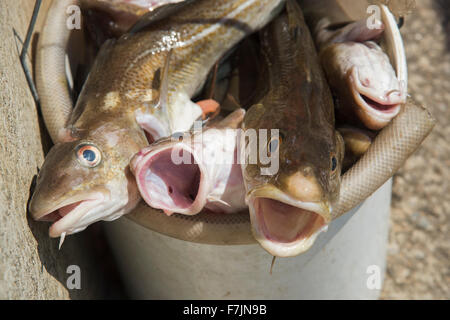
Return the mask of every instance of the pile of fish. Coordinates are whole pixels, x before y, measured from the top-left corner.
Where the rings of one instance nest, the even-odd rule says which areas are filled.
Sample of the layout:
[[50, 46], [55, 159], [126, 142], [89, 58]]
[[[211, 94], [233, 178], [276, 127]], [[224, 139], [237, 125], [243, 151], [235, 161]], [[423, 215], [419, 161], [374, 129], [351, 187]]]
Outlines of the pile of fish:
[[[309, 20], [305, 8], [294, 0], [188, 0], [184, 1], [62, 0], [57, 5], [81, 4], [84, 18], [84, 43], [91, 58], [85, 58], [88, 72], [75, 74], [74, 83], [80, 83], [74, 109], [69, 112], [52, 101], [54, 94], [37, 82], [45, 122], [55, 144], [47, 155], [39, 174], [29, 208], [34, 220], [51, 221], [50, 237], [60, 237], [79, 232], [98, 220], [114, 220], [132, 211], [142, 199], [161, 214], [195, 215], [204, 212], [231, 214], [248, 209], [253, 236], [272, 255], [282, 257], [295, 256], [309, 249], [320, 232], [325, 231], [333, 218], [333, 206], [339, 198], [341, 174], [352, 166], [368, 149], [372, 140], [399, 112], [406, 99], [406, 91], [378, 40], [384, 29], [382, 22], [374, 29], [369, 29], [365, 20], [335, 25], [326, 18]], [[45, 39], [41, 41], [37, 72], [47, 69], [46, 78], [59, 78], [61, 74], [52, 74], [47, 67]], [[52, 27], [52, 18], [49, 14], [44, 30]]]

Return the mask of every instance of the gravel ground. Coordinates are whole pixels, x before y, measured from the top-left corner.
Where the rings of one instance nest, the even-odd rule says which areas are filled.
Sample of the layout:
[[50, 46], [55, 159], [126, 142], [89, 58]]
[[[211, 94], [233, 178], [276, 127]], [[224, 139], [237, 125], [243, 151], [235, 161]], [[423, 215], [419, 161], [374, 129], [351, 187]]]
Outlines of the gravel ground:
[[450, 211], [450, 191], [449, 187], [450, 169], [450, 144], [448, 138], [450, 134], [450, 111], [448, 107], [450, 100], [450, 0], [418, 0], [416, 10], [406, 18], [405, 24], [401, 30], [403, 35], [408, 62], [409, 76], [409, 93], [418, 101], [428, 107], [437, 121], [436, 127], [417, 152], [410, 157], [394, 179], [387, 268], [387, 272], [381, 299], [450, 299], [450, 240], [449, 233]]

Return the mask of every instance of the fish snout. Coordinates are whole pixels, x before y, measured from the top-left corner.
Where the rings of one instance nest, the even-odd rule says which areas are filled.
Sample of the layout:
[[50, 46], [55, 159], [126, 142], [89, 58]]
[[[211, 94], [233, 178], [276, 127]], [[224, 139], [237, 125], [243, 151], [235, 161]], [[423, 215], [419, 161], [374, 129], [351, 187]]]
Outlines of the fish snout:
[[389, 105], [397, 104], [401, 104], [406, 102], [406, 96], [405, 91], [401, 88], [399, 89], [393, 89], [385, 93], [385, 100], [388, 102], [385, 104], [391, 104]]
[[44, 207], [42, 205], [43, 202], [39, 199], [39, 195], [35, 192], [32, 196], [30, 201], [28, 205], [28, 211], [33, 219], [36, 220], [40, 220], [46, 214], [45, 211]]
[[293, 197], [301, 201], [314, 202], [321, 201], [323, 193], [322, 189], [312, 171], [312, 168], [308, 167], [289, 176], [285, 178], [284, 184], [286, 188], [286, 192]]

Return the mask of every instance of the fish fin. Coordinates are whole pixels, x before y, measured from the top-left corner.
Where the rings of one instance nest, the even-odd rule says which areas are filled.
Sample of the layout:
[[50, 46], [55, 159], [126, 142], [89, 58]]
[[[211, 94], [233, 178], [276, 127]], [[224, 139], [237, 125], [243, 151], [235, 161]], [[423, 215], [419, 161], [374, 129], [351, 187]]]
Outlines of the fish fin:
[[159, 6], [151, 11], [145, 14], [129, 29], [128, 33], [136, 33], [150, 26], [155, 23], [164, 19], [176, 13], [185, 6], [194, 1], [195, 0], [185, 0], [180, 2], [170, 3]]
[[179, 132], [184, 132], [189, 130], [197, 119], [201, 118], [203, 112], [201, 107], [197, 104], [193, 102], [185, 92], [177, 91], [172, 92], [170, 110], [168, 106], [169, 76], [169, 70], [173, 49], [169, 49], [163, 69], [161, 73], [159, 88], [159, 97], [152, 113], [158, 112], [162, 113], [162, 117], [166, 118], [170, 133]]
[[[151, 135], [155, 140], [165, 134], [170, 134], [172, 131], [168, 108], [168, 92], [169, 88], [168, 84], [169, 80], [169, 74], [170, 62], [173, 50], [171, 48], [167, 54], [164, 65], [160, 71], [160, 79], [159, 83], [158, 96], [157, 100], [136, 110], [136, 119], [141, 128]], [[166, 132], [163, 122], [166, 122], [169, 128], [169, 132]]]
[[74, 125], [70, 125], [67, 127], [61, 128], [58, 132], [58, 136], [57, 141], [62, 142], [71, 142], [80, 139], [82, 130], [73, 126]]
[[170, 61], [172, 56], [173, 49], [170, 49], [167, 54], [163, 68], [160, 78], [159, 96], [158, 98], [157, 107], [165, 108], [167, 112], [168, 89]]
[[185, 92], [177, 91], [173, 93], [171, 100], [170, 118], [172, 126], [172, 132], [183, 132], [191, 130], [194, 126], [196, 121], [201, 121], [203, 127], [202, 114], [202, 110], [200, 106], [192, 101], [188, 95]]
[[115, 46], [116, 40], [117, 39], [109, 39], [104, 42], [99, 50], [95, 59], [95, 62], [91, 69], [92, 71], [95, 67], [101, 70], [105, 68], [106, 64], [109, 63], [110, 56]]
[[139, 125], [146, 133], [147, 140], [151, 143], [160, 138], [172, 134], [171, 125], [168, 108], [168, 89], [170, 61], [172, 56], [173, 49], [170, 49], [167, 54], [162, 71], [160, 68], [160, 77], [158, 93], [158, 98], [151, 103], [147, 103], [136, 110], [136, 120]]

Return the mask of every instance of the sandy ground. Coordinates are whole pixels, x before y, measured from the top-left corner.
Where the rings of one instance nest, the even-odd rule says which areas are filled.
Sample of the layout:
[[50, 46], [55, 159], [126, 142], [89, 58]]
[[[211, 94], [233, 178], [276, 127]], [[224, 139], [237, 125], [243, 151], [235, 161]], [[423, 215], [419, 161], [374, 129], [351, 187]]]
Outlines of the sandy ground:
[[450, 190], [449, 186], [450, 170], [450, 108], [450, 0], [418, 0], [415, 12], [406, 18], [405, 24], [401, 30], [403, 35], [408, 62], [409, 76], [409, 93], [417, 100], [428, 107], [437, 121], [435, 129], [413, 156], [409, 158], [403, 167], [394, 178], [392, 205], [386, 280], [381, 299], [450, 299], [450, 293]]

